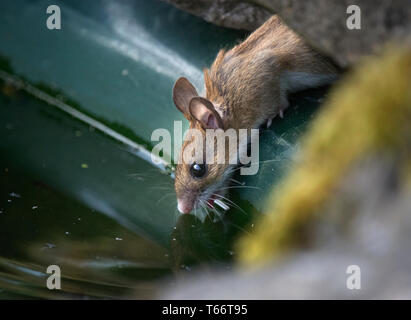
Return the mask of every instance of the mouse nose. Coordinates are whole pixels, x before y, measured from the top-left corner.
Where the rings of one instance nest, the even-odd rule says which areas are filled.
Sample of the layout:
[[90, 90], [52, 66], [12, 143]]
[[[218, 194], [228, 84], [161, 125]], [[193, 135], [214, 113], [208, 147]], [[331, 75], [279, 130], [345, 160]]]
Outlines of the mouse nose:
[[192, 205], [183, 200], [179, 199], [177, 200], [178, 204], [177, 207], [180, 213], [189, 213], [191, 212], [193, 208]]

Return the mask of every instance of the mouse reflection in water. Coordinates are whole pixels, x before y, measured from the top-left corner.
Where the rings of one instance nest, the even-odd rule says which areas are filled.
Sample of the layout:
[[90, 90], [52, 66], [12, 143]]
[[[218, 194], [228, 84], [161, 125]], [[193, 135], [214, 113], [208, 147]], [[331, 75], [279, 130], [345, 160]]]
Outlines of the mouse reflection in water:
[[189, 272], [192, 266], [200, 264], [207, 266], [206, 262], [221, 263], [226, 263], [227, 268], [235, 257], [234, 244], [237, 237], [252, 230], [254, 225], [252, 223], [254, 216], [261, 214], [247, 201], [238, 200], [240, 205], [249, 213], [246, 213], [238, 208], [234, 208], [222, 216], [212, 211], [208, 212], [204, 220], [200, 220], [196, 215], [181, 214], [178, 218], [177, 222], [170, 236], [170, 242], [171, 262], [173, 270], [178, 271], [184, 270]]

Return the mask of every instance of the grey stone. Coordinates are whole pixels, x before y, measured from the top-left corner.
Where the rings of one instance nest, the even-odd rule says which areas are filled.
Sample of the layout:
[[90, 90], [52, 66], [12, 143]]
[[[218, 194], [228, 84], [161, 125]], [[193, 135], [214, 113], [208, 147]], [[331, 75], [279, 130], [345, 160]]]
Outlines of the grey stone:
[[[411, 0], [397, 0], [393, 1], [379, 0], [318, 0], [303, 1], [299, 0], [256, 0], [252, 1], [236, 0], [200, 0], [196, 1], [184, 0], [165, 0], [181, 8], [218, 25], [239, 29], [254, 30], [259, 26], [272, 14], [277, 13], [286, 23], [290, 27], [303, 37], [309, 44], [324, 54], [330, 56], [339, 66], [346, 67], [357, 62], [362, 57], [376, 52], [388, 42], [402, 42], [407, 41], [411, 43]], [[348, 30], [347, 25], [347, 7], [353, 4], [358, 5], [361, 11], [361, 29]]]
[[244, 1], [232, 0], [198, 0], [194, 1], [190, 0], [164, 0], [164, 1], [172, 4], [178, 8], [200, 17], [207, 21], [220, 26], [237, 29], [250, 30], [254, 30], [266, 21], [272, 14], [270, 11], [261, 6]]
[[[411, 2], [407, 0], [386, 1], [382, 0], [313, 0], [309, 1], [291, 0], [256, 0], [256, 2], [268, 7], [279, 14], [289, 26], [306, 39], [308, 43], [322, 52], [332, 57], [340, 65], [344, 67], [356, 62], [362, 57], [374, 53], [388, 42], [410, 40], [411, 34]], [[348, 5], [356, 4], [361, 9], [361, 29], [348, 30], [347, 25], [347, 19], [350, 15], [347, 11]]]

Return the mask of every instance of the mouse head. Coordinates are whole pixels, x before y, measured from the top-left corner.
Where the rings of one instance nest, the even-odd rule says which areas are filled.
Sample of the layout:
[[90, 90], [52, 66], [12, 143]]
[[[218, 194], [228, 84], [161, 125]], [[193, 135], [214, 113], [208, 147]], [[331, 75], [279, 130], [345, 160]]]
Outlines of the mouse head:
[[[228, 173], [229, 161], [217, 161], [217, 144], [213, 142], [218, 138], [212, 138], [213, 143], [212, 147], [214, 156], [213, 161], [206, 161], [206, 131], [208, 129], [216, 130], [220, 128], [219, 132], [223, 132], [224, 128], [224, 121], [216, 110], [213, 103], [205, 98], [199, 96], [193, 85], [185, 78], [179, 78], [176, 82], [173, 89], [173, 100], [178, 110], [182, 112], [185, 117], [190, 123], [190, 131], [195, 131], [195, 135], [186, 136], [182, 146], [179, 159], [176, 170], [175, 187], [178, 203], [178, 210], [182, 213], [190, 213], [194, 208], [207, 206], [213, 207], [214, 201], [223, 195], [222, 187], [224, 186]], [[208, 138], [207, 143], [211, 143]], [[226, 152], [227, 157], [230, 152]]]

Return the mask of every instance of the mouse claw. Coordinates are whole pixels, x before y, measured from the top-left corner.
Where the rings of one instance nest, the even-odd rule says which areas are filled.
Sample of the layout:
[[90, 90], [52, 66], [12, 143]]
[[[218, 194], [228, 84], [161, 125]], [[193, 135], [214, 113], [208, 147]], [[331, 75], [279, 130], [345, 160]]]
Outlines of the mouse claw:
[[283, 118], [283, 112], [281, 109], [279, 112], [279, 116], [282, 120]]
[[267, 128], [269, 128], [272, 124], [273, 118], [269, 118], [267, 122]]

